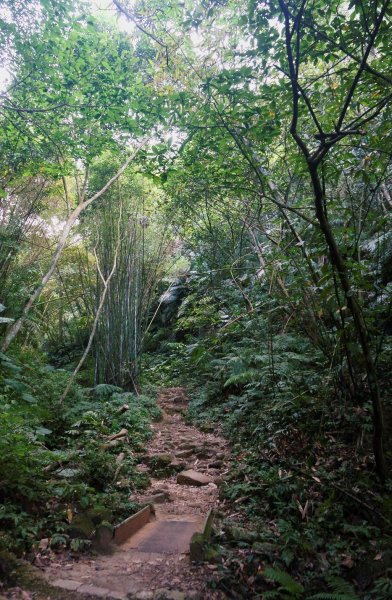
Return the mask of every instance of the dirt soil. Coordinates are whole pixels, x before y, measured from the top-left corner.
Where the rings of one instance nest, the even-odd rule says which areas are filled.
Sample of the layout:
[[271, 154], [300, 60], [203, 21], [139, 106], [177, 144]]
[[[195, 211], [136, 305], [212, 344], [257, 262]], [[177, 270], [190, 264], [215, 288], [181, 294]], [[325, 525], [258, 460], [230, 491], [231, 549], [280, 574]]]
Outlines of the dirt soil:
[[[208, 586], [217, 569], [216, 564], [197, 563], [190, 560], [189, 551], [189, 539], [195, 531], [202, 531], [209, 509], [219, 510], [223, 508], [219, 500], [219, 486], [229, 467], [230, 455], [227, 440], [210, 432], [205, 433], [192, 426], [186, 425], [183, 416], [187, 406], [187, 399], [183, 388], [166, 388], [159, 393], [158, 402], [163, 411], [163, 420], [152, 425], [153, 435], [146, 454], [142, 456], [138, 468], [149, 473], [151, 477], [151, 486], [142, 494], [136, 494], [131, 498], [143, 503], [151, 503], [156, 516], [136, 534], [120, 546], [115, 546], [110, 553], [93, 556], [82, 555], [78, 560], [59, 555], [57, 560], [44, 568], [44, 576], [49, 585], [58, 587], [58, 593], [52, 590], [32, 597], [53, 600], [57, 598], [77, 599], [84, 595], [93, 598], [108, 598], [150, 600], [165, 598], [169, 600], [202, 599], [221, 600], [227, 597], [223, 593]], [[177, 474], [185, 470], [192, 470], [209, 477], [211, 482], [198, 486], [177, 483]]]

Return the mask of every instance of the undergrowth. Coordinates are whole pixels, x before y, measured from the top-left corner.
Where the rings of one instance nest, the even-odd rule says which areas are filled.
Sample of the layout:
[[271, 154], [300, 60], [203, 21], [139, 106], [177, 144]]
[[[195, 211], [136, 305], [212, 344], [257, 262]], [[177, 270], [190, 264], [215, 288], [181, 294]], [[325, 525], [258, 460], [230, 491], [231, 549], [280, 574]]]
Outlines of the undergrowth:
[[[222, 525], [222, 533], [216, 540], [222, 545], [224, 560], [221, 569], [221, 582], [223, 589], [235, 590], [235, 598], [245, 598], [262, 593], [262, 598], [319, 598], [347, 600], [354, 598], [389, 598], [390, 589], [388, 581], [392, 566], [390, 521], [391, 517], [390, 486], [382, 490], [374, 473], [367, 445], [352, 447], [353, 428], [360, 425], [363, 415], [348, 412], [342, 420], [338, 410], [322, 411], [327, 400], [320, 389], [319, 395], [309, 396], [307, 392], [287, 400], [290, 394], [273, 395], [266, 389], [257, 391], [252, 387], [224, 396], [214, 384], [206, 383], [203, 390], [193, 391], [188, 417], [196, 424], [215, 423], [232, 442], [234, 457], [232, 467], [221, 489], [221, 496], [236, 514], [236, 520], [244, 527], [257, 532], [257, 539], [251, 543], [246, 539], [228, 540], [230, 521]], [[301, 586], [283, 586], [281, 577], [273, 577], [270, 568], [294, 578]], [[337, 577], [348, 582], [354, 591], [350, 594], [340, 592], [333, 584]]]
[[[76, 516], [89, 511], [110, 510], [110, 521], [116, 523], [139, 508], [128, 499], [132, 490], [148, 486], [147, 476], [136, 470], [136, 454], [142, 450], [150, 435], [149, 422], [160, 417], [160, 412], [152, 398], [126, 393], [114, 386], [102, 385], [89, 390], [74, 385], [64, 404], [59, 401], [69, 376], [68, 372], [47, 366], [44, 355], [25, 351], [15, 355], [1, 355], [0, 390], [0, 550], [10, 550], [21, 556], [31, 552], [41, 538], [49, 538], [53, 547], [63, 547], [72, 543], [74, 549], [84, 545], [72, 542], [72, 524]], [[110, 437], [124, 429], [128, 431], [120, 439], [110, 442]], [[116, 459], [122, 452], [124, 456], [119, 464]]]
[[[233, 452], [232, 466], [221, 487], [221, 498], [235, 517], [222, 520], [214, 541], [221, 546], [222, 561], [218, 569], [220, 586], [230, 598], [256, 598], [350, 600], [386, 600], [391, 597], [390, 575], [392, 571], [390, 481], [383, 489], [376, 476], [371, 445], [371, 406], [344, 393], [343, 374], [326, 359], [326, 355], [293, 327], [283, 332], [274, 305], [269, 313], [252, 315], [227, 327], [223, 316], [218, 329], [213, 306], [209, 303], [209, 330], [204, 332], [203, 306], [196, 303], [192, 314], [191, 297], [162, 342], [162, 334], [157, 332], [157, 348], [144, 357], [145, 379], [158, 380], [161, 385], [186, 385], [191, 399], [187, 419], [202, 428], [214, 428], [231, 440]], [[217, 303], [223, 314], [228, 297], [222, 294]], [[236, 534], [232, 536], [233, 522], [238, 526]], [[380, 357], [380, 366], [387, 360], [385, 354]]]

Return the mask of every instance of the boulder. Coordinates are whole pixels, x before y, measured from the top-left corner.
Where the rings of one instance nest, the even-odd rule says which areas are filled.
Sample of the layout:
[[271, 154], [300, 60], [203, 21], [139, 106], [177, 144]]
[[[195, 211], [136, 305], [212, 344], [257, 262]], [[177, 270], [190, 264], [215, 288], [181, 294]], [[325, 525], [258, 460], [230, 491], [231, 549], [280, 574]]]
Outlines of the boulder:
[[177, 483], [182, 485], [199, 486], [205, 486], [214, 481], [211, 478], [201, 473], [197, 472], [193, 470], [186, 470], [188, 471], [183, 471], [177, 475]]

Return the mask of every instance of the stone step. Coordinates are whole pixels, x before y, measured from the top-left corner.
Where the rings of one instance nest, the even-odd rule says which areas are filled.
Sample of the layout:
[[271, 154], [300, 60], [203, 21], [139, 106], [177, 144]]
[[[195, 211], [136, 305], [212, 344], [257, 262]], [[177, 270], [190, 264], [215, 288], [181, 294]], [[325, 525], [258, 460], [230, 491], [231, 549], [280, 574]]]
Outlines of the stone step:
[[209, 483], [213, 483], [213, 479], [199, 472], [190, 469], [182, 472], [177, 475], [177, 483], [181, 485], [198, 486], [198, 487], [208, 485]]

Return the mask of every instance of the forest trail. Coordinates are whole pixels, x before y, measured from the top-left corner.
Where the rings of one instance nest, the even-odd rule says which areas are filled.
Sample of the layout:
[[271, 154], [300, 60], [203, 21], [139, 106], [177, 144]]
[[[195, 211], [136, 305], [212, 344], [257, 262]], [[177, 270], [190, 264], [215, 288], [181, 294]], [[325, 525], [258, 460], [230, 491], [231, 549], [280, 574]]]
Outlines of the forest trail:
[[[183, 388], [166, 388], [159, 393], [158, 403], [163, 412], [162, 421], [151, 424], [154, 434], [138, 468], [149, 473], [151, 477], [150, 487], [144, 492], [133, 495], [132, 499], [153, 505], [155, 514], [149, 523], [122, 544], [114, 548], [113, 552], [92, 557], [82, 556], [77, 563], [65, 559], [50, 565], [44, 575], [51, 585], [74, 593], [76, 598], [82, 595], [104, 598], [144, 600], [166, 599], [170, 600], [201, 599], [221, 599], [225, 597], [221, 592], [205, 588], [208, 580], [214, 575], [215, 565], [192, 563], [189, 554], [189, 543], [194, 532], [203, 530], [204, 523], [209, 510], [221, 508], [218, 496], [219, 479], [228, 467], [229, 451], [226, 440], [212, 433], [205, 433], [184, 423], [183, 413], [187, 406], [187, 398]], [[205, 479], [202, 485], [190, 485], [195, 472]], [[182, 475], [185, 470], [188, 474]]]

